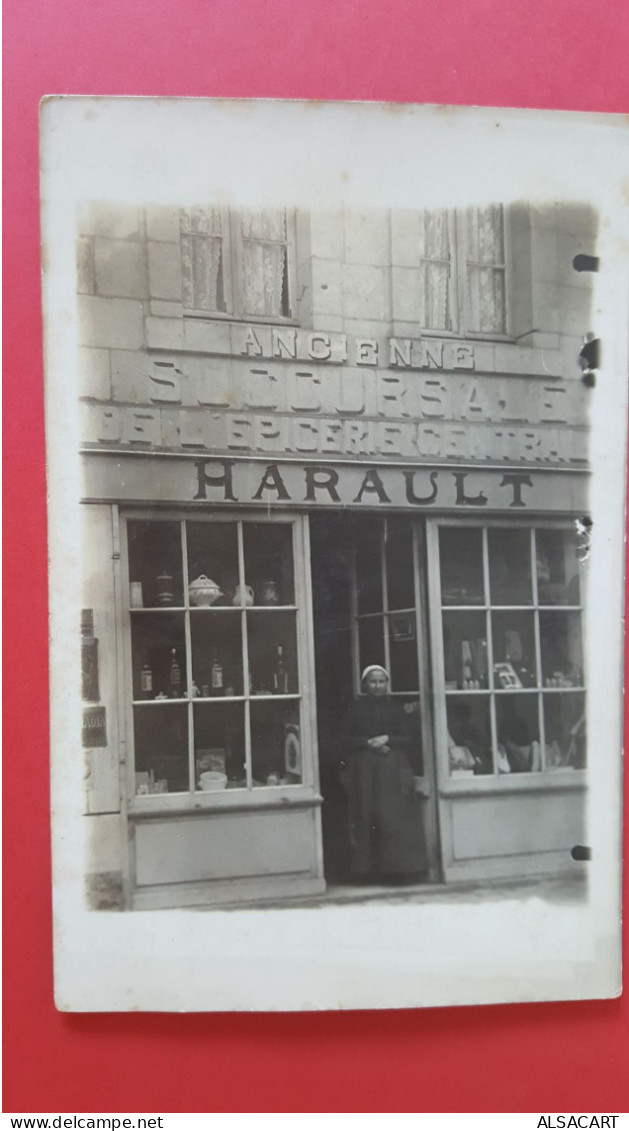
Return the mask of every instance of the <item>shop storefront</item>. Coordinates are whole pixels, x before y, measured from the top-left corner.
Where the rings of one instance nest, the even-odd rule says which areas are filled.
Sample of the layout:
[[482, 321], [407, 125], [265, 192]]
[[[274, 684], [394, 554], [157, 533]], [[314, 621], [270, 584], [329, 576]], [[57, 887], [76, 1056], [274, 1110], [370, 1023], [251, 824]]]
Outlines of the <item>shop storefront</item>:
[[[346, 814], [342, 778], [342, 720], [367, 664], [384, 664], [413, 736], [412, 765], [429, 865], [425, 882], [475, 880], [569, 870], [572, 846], [585, 842], [586, 757], [582, 518], [588, 514], [585, 387], [562, 376], [568, 349], [558, 329], [546, 333], [551, 346], [522, 348], [503, 326], [465, 334], [409, 332], [408, 320], [389, 318], [387, 334], [372, 322], [346, 319], [316, 311], [316, 232], [309, 230], [310, 313], [290, 305], [300, 258], [279, 252], [290, 225], [265, 232], [276, 270], [275, 299], [237, 289], [238, 255], [216, 290], [216, 229], [200, 233], [214, 257], [212, 295], [200, 288], [198, 230], [175, 210], [166, 210], [105, 250], [110, 256], [148, 248], [147, 294], [125, 303], [142, 309], [136, 334], [122, 308], [98, 324], [96, 304], [126, 302], [89, 293], [85, 353], [108, 374], [83, 397], [85, 591], [100, 657], [85, 716], [102, 711], [102, 737], [88, 739], [88, 814], [95, 827], [92, 874], [121, 876], [123, 905], [136, 908], [214, 905], [317, 895], [346, 879]], [[236, 319], [228, 301], [276, 303], [273, 314]], [[240, 255], [254, 255], [255, 230], [244, 226]], [[396, 270], [395, 241], [378, 269], [384, 275]], [[303, 220], [291, 219], [303, 255]], [[94, 220], [93, 251], [104, 255]], [[493, 264], [495, 289], [506, 267]]]

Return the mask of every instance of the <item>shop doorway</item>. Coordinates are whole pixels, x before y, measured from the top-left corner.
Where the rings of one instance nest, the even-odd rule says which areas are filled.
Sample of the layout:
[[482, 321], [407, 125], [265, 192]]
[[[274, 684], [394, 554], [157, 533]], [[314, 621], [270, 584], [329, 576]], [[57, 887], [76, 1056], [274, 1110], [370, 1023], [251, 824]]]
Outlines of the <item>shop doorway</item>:
[[328, 885], [350, 884], [347, 785], [344, 775], [343, 721], [350, 704], [360, 691], [360, 671], [368, 664], [383, 664], [391, 674], [391, 693], [405, 711], [413, 740], [410, 757], [419, 801], [417, 808], [424, 835], [428, 865], [425, 879], [435, 881], [441, 878], [436, 801], [433, 730], [430, 705], [423, 524], [406, 516], [352, 515], [345, 511], [328, 511], [310, 516], [310, 530], [320, 783], [323, 798], [322, 825], [325, 876]]

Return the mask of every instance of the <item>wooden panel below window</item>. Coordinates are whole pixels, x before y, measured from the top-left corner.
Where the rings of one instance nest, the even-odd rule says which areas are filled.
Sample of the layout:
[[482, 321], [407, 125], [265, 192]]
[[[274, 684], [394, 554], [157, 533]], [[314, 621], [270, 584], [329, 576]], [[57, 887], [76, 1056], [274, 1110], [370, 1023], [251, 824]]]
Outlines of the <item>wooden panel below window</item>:
[[148, 820], [136, 823], [135, 835], [136, 883], [142, 885], [303, 873], [314, 873], [317, 866], [316, 837], [316, 813], [314, 809], [289, 812], [277, 810], [266, 813], [256, 811]]
[[585, 819], [586, 797], [582, 791], [572, 789], [565, 792], [554, 791], [548, 794], [492, 796], [460, 799], [451, 802], [452, 842], [452, 855], [455, 862], [479, 858], [527, 855], [565, 850], [567, 863], [570, 858], [570, 850], [574, 845], [587, 843], [585, 835]]

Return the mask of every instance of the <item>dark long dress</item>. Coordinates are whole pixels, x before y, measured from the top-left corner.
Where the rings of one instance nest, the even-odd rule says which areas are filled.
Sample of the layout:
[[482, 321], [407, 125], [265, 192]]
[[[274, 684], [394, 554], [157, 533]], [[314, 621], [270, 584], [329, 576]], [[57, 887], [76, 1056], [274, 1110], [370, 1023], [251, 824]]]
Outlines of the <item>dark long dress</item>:
[[[352, 874], [359, 879], [371, 875], [390, 876], [415, 874], [426, 870], [427, 865], [419, 801], [414, 788], [414, 778], [408, 756], [411, 745], [411, 735], [407, 717], [401, 707], [386, 697], [370, 697], [359, 700], [352, 705], [346, 717], [344, 731], [345, 754], [349, 770], [350, 863]], [[384, 751], [368, 747], [368, 739], [383, 734], [389, 735], [388, 750]]]

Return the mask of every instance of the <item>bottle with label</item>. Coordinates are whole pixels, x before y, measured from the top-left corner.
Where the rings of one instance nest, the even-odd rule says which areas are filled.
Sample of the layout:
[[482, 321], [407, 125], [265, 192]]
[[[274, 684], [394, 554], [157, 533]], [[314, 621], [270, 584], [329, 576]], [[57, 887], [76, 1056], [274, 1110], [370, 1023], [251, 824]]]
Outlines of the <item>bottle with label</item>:
[[273, 690], [275, 694], [288, 694], [288, 674], [285, 667], [283, 655], [283, 647], [278, 645], [277, 652], [277, 658], [273, 678]]
[[214, 696], [223, 694], [224, 688], [224, 677], [223, 666], [219, 659], [215, 650], [213, 654], [213, 660], [211, 670], [211, 692]]
[[181, 669], [177, 659], [176, 648], [171, 648], [171, 661], [169, 673], [169, 690], [170, 698], [181, 698]]
[[141, 670], [141, 694], [143, 698], [152, 698], [153, 694], [153, 674], [150, 662], [147, 656]]

